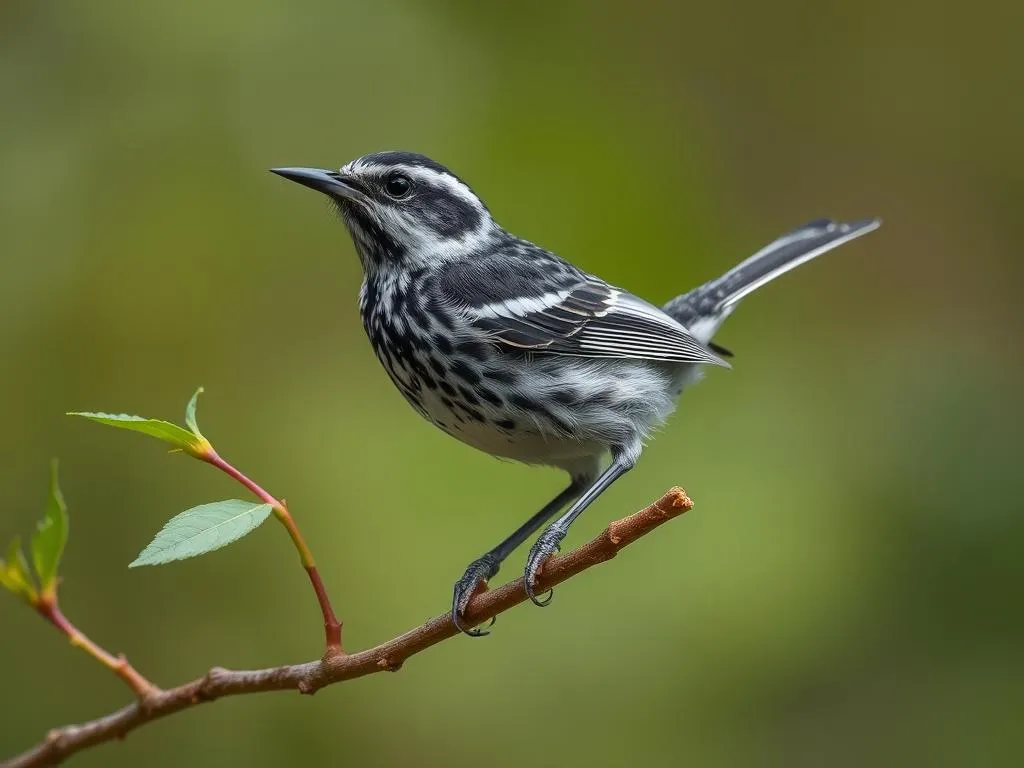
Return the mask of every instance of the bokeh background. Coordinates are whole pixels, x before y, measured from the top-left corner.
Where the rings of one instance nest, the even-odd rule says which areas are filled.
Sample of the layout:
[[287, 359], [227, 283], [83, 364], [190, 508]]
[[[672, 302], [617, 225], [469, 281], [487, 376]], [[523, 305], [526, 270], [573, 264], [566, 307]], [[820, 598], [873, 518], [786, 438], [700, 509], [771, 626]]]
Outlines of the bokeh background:
[[[335, 166], [366, 151], [402, 147], [430, 153], [469, 180], [507, 227], [658, 303], [720, 273], [781, 232], [816, 216], [884, 216], [883, 229], [785, 278], [748, 301], [718, 337], [737, 353], [733, 372], [713, 370], [629, 474], [573, 527], [572, 545], [680, 483], [696, 498], [695, 511], [627, 550], [617, 561], [560, 587], [550, 610], [521, 607], [503, 616], [487, 640], [455, 639], [410, 661], [399, 674], [362, 679], [306, 697], [274, 694], [232, 699], [176, 716], [73, 759], [75, 765], [619, 766], [1021, 765], [1024, 760], [1024, 482], [1021, 467], [1021, 190], [1024, 183], [1021, 18], [1017, 2], [983, 0], [967, 5], [781, 2], [361, 2], [15, 2], [0, 8], [0, 348], [2, 538], [29, 533], [44, 503], [48, 458], [59, 454], [73, 523], [61, 598], [66, 612], [100, 643], [125, 653], [157, 683], [170, 686], [217, 666], [263, 666], [315, 657], [322, 642], [316, 606], [284, 532], [271, 522], [238, 544], [201, 559], [129, 572], [126, 566], [168, 517], [192, 505], [245, 494], [224, 477], [145, 438], [65, 418], [64, 410], [97, 408], [177, 419], [195, 386], [206, 385], [199, 421], [225, 455], [291, 504], [315, 551], [353, 649], [377, 643], [444, 609], [462, 568], [538, 508], [564, 484], [556, 471], [500, 463], [459, 444], [419, 419], [391, 387], [363, 337], [354, 303], [361, 274], [349, 240], [323, 199], [265, 172], [278, 164]], [[0, 757], [30, 746], [52, 726], [97, 716], [129, 700], [121, 685], [13, 599], [0, 595]], [[501, 575], [518, 575], [522, 552]]]

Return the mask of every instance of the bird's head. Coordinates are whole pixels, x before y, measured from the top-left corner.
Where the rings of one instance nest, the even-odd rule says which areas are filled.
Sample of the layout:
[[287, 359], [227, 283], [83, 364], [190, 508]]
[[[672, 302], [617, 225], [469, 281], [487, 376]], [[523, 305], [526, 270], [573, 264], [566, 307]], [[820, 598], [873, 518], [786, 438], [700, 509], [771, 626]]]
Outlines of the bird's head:
[[332, 200], [349, 230], [366, 271], [430, 267], [452, 259], [465, 258], [481, 248], [499, 231], [486, 206], [468, 185], [439, 163], [417, 153], [393, 151], [370, 154], [351, 161], [336, 171], [294, 167], [271, 169], [274, 173], [325, 194]]

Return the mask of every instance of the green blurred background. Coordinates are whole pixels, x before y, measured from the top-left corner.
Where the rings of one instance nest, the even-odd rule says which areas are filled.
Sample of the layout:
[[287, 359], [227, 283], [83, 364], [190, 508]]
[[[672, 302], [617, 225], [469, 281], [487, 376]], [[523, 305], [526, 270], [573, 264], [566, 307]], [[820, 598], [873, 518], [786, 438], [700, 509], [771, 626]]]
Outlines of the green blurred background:
[[[353, 648], [368, 647], [444, 610], [461, 569], [545, 502], [565, 481], [556, 471], [503, 464], [461, 445], [419, 419], [387, 382], [362, 334], [354, 301], [361, 272], [347, 236], [324, 200], [266, 173], [272, 165], [337, 165], [367, 151], [401, 147], [431, 154], [470, 180], [505, 226], [658, 303], [720, 273], [781, 232], [816, 216], [884, 216], [883, 230], [787, 277], [747, 302], [718, 338], [737, 353], [733, 372], [712, 370], [631, 472], [573, 527], [571, 546], [680, 483], [696, 498], [695, 511], [627, 550], [617, 561], [560, 587], [550, 610], [521, 607], [503, 616], [487, 640], [454, 639], [410, 661], [400, 674], [361, 679], [306, 698], [277, 693], [228, 700], [170, 718], [75, 758], [74, 765], [617, 766], [1020, 765], [1024, 759], [1024, 482], [1021, 471], [1021, 212], [1024, 61], [1019, 3], [984, 0], [960, 7], [864, 0], [830, 8], [808, 0], [706, 3], [478, 2], [28, 2], [0, 7], [0, 397], [6, 406], [0, 454], [1, 538], [30, 531], [44, 503], [48, 458], [59, 454], [73, 523], [61, 598], [66, 612], [100, 643], [125, 653], [159, 685], [173, 685], [216, 665], [248, 668], [313, 658], [320, 650], [319, 614], [286, 536], [274, 524], [211, 556], [150, 570], [125, 568], [167, 518], [191, 505], [244, 494], [227, 479], [148, 440], [65, 418], [66, 409], [120, 410], [178, 419], [188, 395], [203, 383], [200, 422], [222, 452], [289, 503], [311, 542]], [[90, 719], [129, 700], [121, 685], [13, 599], [0, 596], [0, 757], [30, 746], [53, 725]], [[523, 552], [501, 574], [517, 576]]]

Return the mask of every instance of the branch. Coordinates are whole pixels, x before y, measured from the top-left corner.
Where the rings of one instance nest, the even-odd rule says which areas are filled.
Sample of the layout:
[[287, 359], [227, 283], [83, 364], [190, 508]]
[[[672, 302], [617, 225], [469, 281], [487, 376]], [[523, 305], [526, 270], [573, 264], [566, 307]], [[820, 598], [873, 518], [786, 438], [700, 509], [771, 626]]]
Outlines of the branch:
[[[149, 722], [224, 696], [281, 690], [296, 690], [304, 694], [312, 694], [325, 686], [382, 671], [397, 671], [407, 658], [459, 633], [452, 623], [450, 614], [445, 613], [395, 638], [370, 649], [349, 655], [327, 653], [322, 660], [259, 670], [237, 671], [215, 667], [202, 677], [175, 688], [149, 694], [113, 713], [86, 723], [53, 729], [40, 744], [2, 764], [4, 768], [24, 768], [55, 765], [71, 755], [92, 746], [123, 737], [129, 732]], [[593, 566], [615, 557], [620, 550], [669, 520], [691, 510], [693, 503], [681, 488], [673, 488], [654, 504], [624, 519], [611, 523], [599, 536], [571, 552], [551, 558], [546, 562], [538, 579], [538, 589], [546, 590]], [[477, 626], [527, 599], [521, 577], [496, 589], [481, 592], [474, 596], [465, 613], [466, 625]]]

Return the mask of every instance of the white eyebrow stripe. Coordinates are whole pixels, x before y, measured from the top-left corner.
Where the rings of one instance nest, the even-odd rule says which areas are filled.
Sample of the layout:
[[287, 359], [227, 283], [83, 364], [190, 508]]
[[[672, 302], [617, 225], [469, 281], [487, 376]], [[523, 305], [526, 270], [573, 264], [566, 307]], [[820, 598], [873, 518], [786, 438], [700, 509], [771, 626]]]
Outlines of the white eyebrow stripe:
[[444, 188], [448, 192], [477, 207], [480, 205], [479, 199], [465, 184], [449, 174], [445, 174], [423, 166], [403, 166], [401, 170], [415, 180], [419, 180], [431, 186]]
[[555, 292], [550, 292], [534, 297], [516, 297], [483, 305], [474, 309], [480, 318], [517, 317], [524, 317], [532, 313], [541, 312], [562, 302], [570, 294], [569, 289]]
[[450, 174], [440, 172], [428, 167], [405, 163], [392, 165], [387, 165], [358, 159], [351, 162], [342, 168], [340, 172], [382, 178], [392, 172], [400, 172], [412, 178], [437, 188], [441, 188], [478, 208], [483, 206], [478, 197], [462, 182]]

